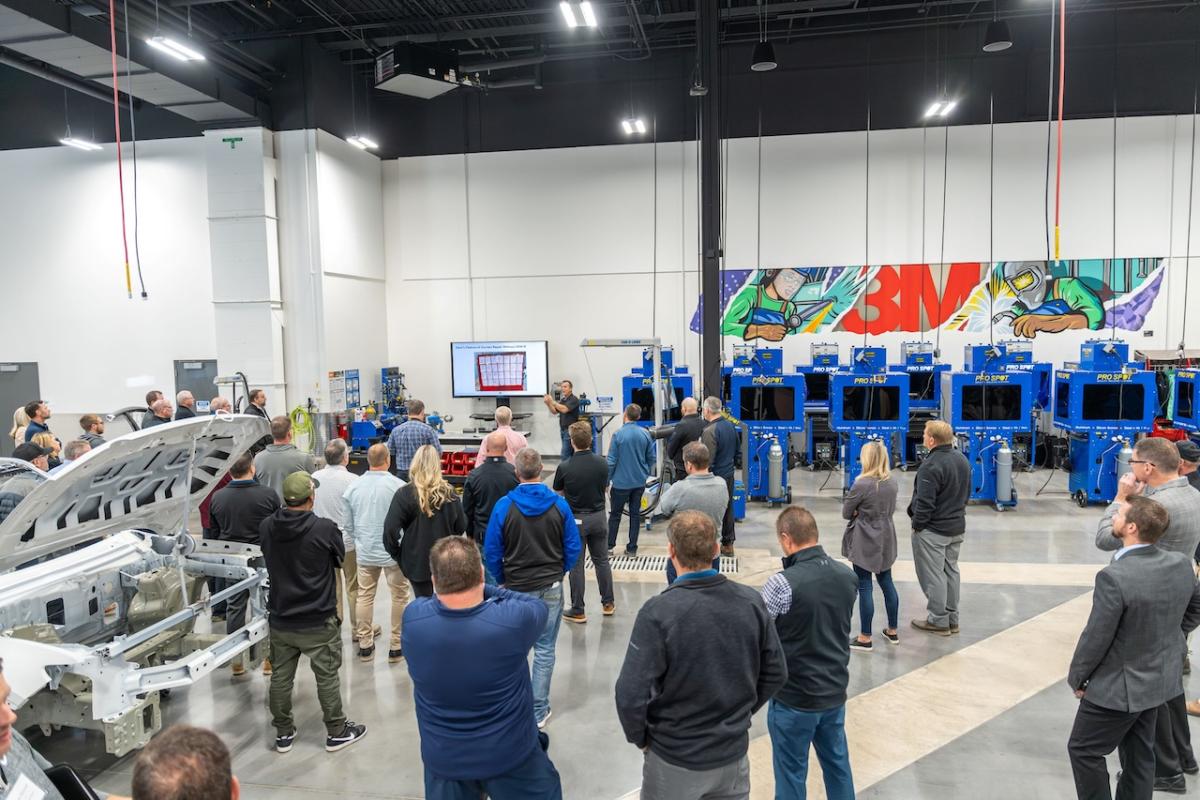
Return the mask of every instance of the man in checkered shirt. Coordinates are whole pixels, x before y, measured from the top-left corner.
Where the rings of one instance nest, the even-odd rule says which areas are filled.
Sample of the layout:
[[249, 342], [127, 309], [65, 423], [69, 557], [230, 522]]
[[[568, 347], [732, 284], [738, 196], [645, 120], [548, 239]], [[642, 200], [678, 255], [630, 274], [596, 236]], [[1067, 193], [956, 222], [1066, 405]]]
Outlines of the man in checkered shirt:
[[409, 482], [409, 469], [413, 456], [422, 445], [430, 444], [441, 454], [442, 449], [437, 433], [426, 421], [425, 407], [423, 401], [412, 399], [407, 402], [408, 420], [392, 430], [387, 444], [396, 473], [404, 481]]

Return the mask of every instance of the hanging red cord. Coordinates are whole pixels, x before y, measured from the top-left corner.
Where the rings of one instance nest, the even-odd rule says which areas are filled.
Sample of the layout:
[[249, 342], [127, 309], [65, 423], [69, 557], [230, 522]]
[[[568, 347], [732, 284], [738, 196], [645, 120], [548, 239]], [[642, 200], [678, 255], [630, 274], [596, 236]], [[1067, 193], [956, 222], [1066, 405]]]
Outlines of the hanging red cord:
[[1060, 254], [1060, 235], [1061, 183], [1063, 152], [1063, 120], [1065, 77], [1065, 6], [1066, 0], [1060, 0], [1059, 4], [1060, 14], [1059, 37], [1059, 76], [1058, 99], [1057, 149], [1056, 170], [1056, 187], [1054, 233], [1054, 255], [1056, 263], [1061, 263]]
[[[127, 293], [128, 298], [132, 300], [132, 288], [125, 207], [123, 181], [123, 170], [120, 113], [118, 87], [117, 49], [115, 23], [115, 0], [109, 0], [110, 36], [113, 88], [113, 103], [118, 169], [118, 178], [120, 197], [121, 227], [122, 240], [124, 251], [124, 264]], [[130, 114], [133, 110], [131, 105]]]

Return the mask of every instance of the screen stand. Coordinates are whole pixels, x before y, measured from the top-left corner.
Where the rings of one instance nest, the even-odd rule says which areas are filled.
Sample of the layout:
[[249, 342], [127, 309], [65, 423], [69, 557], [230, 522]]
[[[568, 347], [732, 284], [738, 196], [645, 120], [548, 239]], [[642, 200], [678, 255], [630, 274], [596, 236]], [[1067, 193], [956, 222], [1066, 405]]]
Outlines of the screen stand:
[[511, 402], [511, 398], [506, 396], [495, 396], [495, 407], [500, 408], [498, 407], [505, 406], [511, 408], [512, 406]]

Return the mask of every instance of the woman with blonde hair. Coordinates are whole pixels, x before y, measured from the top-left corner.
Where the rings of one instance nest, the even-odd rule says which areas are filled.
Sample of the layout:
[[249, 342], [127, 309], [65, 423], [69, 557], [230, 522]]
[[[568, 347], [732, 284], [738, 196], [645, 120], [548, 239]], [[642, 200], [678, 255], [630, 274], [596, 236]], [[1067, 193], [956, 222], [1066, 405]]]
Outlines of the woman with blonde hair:
[[851, 650], [872, 651], [872, 623], [874, 611], [872, 575], [879, 584], [884, 596], [888, 625], [882, 632], [889, 643], [898, 644], [898, 597], [891, 575], [891, 569], [897, 557], [897, 536], [892, 517], [895, 511], [898, 491], [896, 481], [890, 476], [889, 455], [885, 445], [880, 439], [866, 443], [861, 452], [862, 471], [843, 501], [843, 518], [849, 521], [842, 542], [842, 555], [850, 560], [859, 581], [859, 610], [861, 634], [850, 642]]
[[14, 447], [20, 444], [24, 443], [26, 429], [29, 425], [30, 419], [23, 406], [16, 408], [13, 414], [13, 425], [10, 430], [9, 435], [13, 442]]
[[464, 534], [466, 530], [466, 517], [460, 500], [454, 488], [442, 477], [440, 455], [432, 445], [423, 445], [416, 451], [409, 469], [410, 482], [395, 492], [384, 525], [384, 545], [412, 586], [415, 597], [433, 596], [433, 587], [429, 560], [432, 547], [437, 540], [446, 536]]
[[39, 446], [48, 451], [48, 459], [49, 469], [53, 469], [61, 465], [61, 444], [53, 434], [46, 432], [34, 434], [30, 442]]

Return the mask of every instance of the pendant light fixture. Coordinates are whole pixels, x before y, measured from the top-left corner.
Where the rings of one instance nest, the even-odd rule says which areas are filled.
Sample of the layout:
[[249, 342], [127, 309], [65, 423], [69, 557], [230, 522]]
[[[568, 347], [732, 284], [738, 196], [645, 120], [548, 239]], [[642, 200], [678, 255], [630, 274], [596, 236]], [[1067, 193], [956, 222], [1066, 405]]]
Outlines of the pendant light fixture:
[[1001, 52], [1012, 47], [1013, 43], [1008, 24], [998, 19], [998, 0], [993, 0], [993, 19], [987, 26], [982, 51], [990, 53]]
[[764, 72], [776, 69], [778, 65], [772, 43], [766, 41], [765, 11], [762, 0], [758, 0], [759, 16], [759, 29], [760, 37], [754, 48], [752, 56], [751, 70], [755, 72]]

